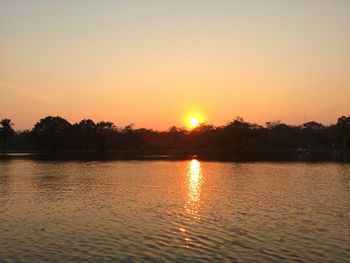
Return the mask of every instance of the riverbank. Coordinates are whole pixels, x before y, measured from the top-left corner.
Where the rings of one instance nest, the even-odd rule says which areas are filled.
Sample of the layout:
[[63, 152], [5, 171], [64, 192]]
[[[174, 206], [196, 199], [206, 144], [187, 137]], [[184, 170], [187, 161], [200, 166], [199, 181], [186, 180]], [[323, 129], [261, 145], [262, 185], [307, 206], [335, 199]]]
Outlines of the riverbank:
[[316, 150], [296, 149], [274, 150], [257, 150], [235, 151], [205, 150], [195, 150], [191, 149], [185, 150], [176, 150], [172, 149], [164, 150], [153, 150], [125, 150], [109, 151], [105, 153], [101, 153], [92, 151], [81, 152], [71, 151], [59, 151], [55, 153], [51, 153], [36, 151], [16, 151], [0, 154], [0, 159], [28, 158], [31, 159], [56, 160], [162, 160], [183, 160], [196, 158], [202, 160], [233, 161], [310, 161], [314, 162], [321, 161], [350, 162], [350, 150]]

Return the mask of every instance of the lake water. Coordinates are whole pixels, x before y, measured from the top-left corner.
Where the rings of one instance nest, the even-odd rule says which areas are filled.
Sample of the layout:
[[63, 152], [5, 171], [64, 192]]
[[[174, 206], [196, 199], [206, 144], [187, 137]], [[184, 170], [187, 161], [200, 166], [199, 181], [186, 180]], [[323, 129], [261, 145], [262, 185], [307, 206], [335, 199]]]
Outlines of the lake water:
[[90, 162], [21, 160], [0, 161], [0, 262], [110, 262], [121, 261], [192, 262], [215, 261], [238, 262], [349, 262], [350, 256], [350, 165], [331, 163], [228, 163], [195, 161], [126, 161]]

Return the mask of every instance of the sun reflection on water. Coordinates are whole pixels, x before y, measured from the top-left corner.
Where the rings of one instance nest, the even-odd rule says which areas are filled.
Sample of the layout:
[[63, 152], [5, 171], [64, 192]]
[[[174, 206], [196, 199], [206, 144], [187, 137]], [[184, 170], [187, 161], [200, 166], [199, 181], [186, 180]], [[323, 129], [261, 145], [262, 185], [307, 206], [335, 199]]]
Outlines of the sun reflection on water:
[[185, 241], [185, 248], [196, 247], [200, 247], [200, 245], [193, 241], [192, 238], [191, 231], [194, 226], [198, 224], [200, 219], [199, 212], [201, 192], [202, 177], [201, 166], [198, 160], [193, 159], [189, 162], [187, 170], [186, 178], [187, 190], [187, 200], [185, 206], [186, 211], [188, 215], [183, 223], [183, 226], [179, 229], [182, 234]]
[[190, 161], [187, 177], [188, 175], [188, 197], [190, 202], [194, 203], [199, 201], [200, 197], [200, 193], [201, 175], [201, 171], [200, 162], [194, 159]]
[[186, 210], [193, 218], [197, 219], [198, 217], [198, 211], [200, 198], [201, 190], [202, 176], [200, 162], [194, 159], [192, 160], [191, 160], [188, 166], [187, 176], [188, 198], [186, 205]]

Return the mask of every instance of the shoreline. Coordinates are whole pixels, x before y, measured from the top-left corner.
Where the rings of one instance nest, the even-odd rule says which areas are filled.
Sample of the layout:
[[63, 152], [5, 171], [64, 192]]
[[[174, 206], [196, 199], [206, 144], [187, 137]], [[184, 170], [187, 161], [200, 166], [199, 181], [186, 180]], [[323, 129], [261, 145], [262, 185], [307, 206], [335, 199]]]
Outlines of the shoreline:
[[184, 150], [165, 149], [153, 150], [116, 150], [103, 153], [92, 151], [76, 152], [78, 151], [65, 151], [63, 150], [52, 153], [40, 151], [10, 151], [6, 153], [0, 153], [0, 160], [17, 159], [59, 160], [85, 160], [89, 161], [94, 160], [178, 160], [185, 160], [196, 159], [206, 161], [248, 162], [263, 162], [267, 161], [274, 162], [288, 161], [295, 162], [350, 162], [350, 150], [332, 150], [328, 149], [316, 150], [308, 150], [304, 149], [300, 150], [291, 149], [275, 150], [266, 150], [262, 149], [256, 150], [234, 151], [212, 150], [196, 150], [192, 149]]

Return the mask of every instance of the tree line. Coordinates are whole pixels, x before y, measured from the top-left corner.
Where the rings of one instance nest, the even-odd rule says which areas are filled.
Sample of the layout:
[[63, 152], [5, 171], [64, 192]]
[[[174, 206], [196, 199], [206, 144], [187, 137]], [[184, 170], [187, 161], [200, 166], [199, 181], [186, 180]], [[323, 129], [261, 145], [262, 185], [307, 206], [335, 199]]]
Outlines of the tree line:
[[0, 121], [0, 147], [5, 151], [41, 151], [45, 152], [72, 151], [82, 152], [93, 151], [103, 153], [108, 151], [123, 150], [166, 149], [198, 149], [232, 151], [243, 151], [253, 149], [294, 149], [298, 148], [313, 149], [350, 149], [350, 116], [341, 116], [334, 125], [324, 125], [314, 121], [308, 122], [298, 126], [288, 125], [280, 121], [268, 122], [264, 125], [260, 125], [248, 122], [238, 117], [222, 126], [215, 126], [204, 123], [200, 124], [197, 128], [190, 130], [173, 126], [166, 131], [160, 131], [143, 128], [134, 129], [133, 125], [128, 125], [122, 128], [111, 122], [102, 121], [97, 123], [90, 119], [85, 119], [77, 123], [72, 124], [62, 117], [56, 116], [47, 116], [37, 122], [31, 130], [17, 131], [13, 129], [14, 124], [8, 118]]

